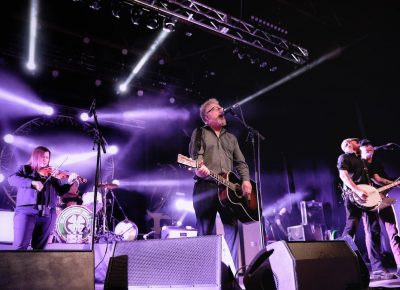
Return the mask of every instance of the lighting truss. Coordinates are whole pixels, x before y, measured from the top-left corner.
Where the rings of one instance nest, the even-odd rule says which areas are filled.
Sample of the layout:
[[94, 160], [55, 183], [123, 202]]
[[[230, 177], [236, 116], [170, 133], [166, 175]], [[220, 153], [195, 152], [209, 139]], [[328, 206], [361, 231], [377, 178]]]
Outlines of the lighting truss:
[[170, 16], [187, 23], [193, 24], [202, 29], [213, 32], [222, 37], [227, 38], [275, 56], [300, 65], [305, 64], [308, 60], [309, 55], [308, 50], [298, 45], [294, 44], [283, 38], [272, 34], [239, 19], [195, 1], [191, 0], [124, 0], [123, 2], [128, 5], [137, 5], [155, 11], [163, 16]]

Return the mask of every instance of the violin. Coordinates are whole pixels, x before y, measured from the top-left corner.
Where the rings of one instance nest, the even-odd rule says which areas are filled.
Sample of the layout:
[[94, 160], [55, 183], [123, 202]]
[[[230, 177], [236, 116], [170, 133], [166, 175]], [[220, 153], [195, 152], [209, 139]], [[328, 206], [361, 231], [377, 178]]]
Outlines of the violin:
[[[48, 166], [39, 169], [38, 172], [40, 175], [47, 178], [47, 177], [52, 176], [58, 179], [59, 179], [70, 178], [68, 177], [72, 174], [69, 171], [56, 169], [52, 167]], [[87, 181], [87, 179], [82, 177], [78, 175], [76, 179], [81, 183], [86, 183]]]

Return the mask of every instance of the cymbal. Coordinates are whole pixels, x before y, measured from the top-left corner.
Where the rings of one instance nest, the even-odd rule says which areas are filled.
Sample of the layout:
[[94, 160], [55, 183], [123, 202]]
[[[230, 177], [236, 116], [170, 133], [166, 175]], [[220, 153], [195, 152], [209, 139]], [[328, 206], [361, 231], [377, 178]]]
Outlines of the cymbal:
[[113, 183], [102, 183], [98, 184], [99, 189], [100, 188], [113, 189], [118, 188], [118, 185]]

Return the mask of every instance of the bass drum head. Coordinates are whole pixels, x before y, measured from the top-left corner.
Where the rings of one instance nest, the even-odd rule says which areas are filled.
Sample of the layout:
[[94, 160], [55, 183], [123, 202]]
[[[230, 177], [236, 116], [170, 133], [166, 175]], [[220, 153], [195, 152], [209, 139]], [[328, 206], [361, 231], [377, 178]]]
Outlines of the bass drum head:
[[90, 210], [83, 206], [78, 205], [74, 205], [68, 207], [62, 211], [58, 216], [56, 222], [56, 229], [57, 233], [61, 240], [67, 243], [86, 243], [89, 241], [91, 229], [92, 214]]
[[115, 228], [114, 231], [115, 234], [121, 236], [123, 240], [128, 241], [136, 240], [136, 239], [138, 235], [138, 228], [135, 223], [132, 222], [128, 220], [125, 220], [118, 223]]

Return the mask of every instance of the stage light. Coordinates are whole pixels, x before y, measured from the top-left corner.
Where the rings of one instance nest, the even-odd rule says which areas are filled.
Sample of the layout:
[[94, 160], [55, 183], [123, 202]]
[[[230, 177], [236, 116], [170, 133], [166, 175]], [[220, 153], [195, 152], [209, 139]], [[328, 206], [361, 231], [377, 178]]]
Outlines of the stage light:
[[144, 13], [142, 9], [141, 8], [133, 7], [130, 11], [130, 15], [131, 21], [133, 25], [139, 25]]
[[119, 0], [113, 0], [111, 3], [111, 11], [113, 16], [119, 19], [121, 15], [122, 5], [121, 6], [121, 1]]
[[268, 63], [266, 61], [262, 61], [264, 62], [261, 62], [259, 66], [261, 67], [259, 68], [263, 68], [267, 67]]
[[92, 0], [90, 4], [89, 3], [89, 7], [97, 11], [98, 9], [99, 11], [102, 7], [101, 1], [99, 0]]
[[115, 145], [113, 145], [109, 147], [107, 151], [111, 154], [114, 155], [117, 153], [118, 153], [119, 150], [117, 146]]
[[156, 17], [156, 16], [149, 15], [146, 22], [146, 27], [151, 30], [153, 30], [159, 27], [159, 23], [157, 18]]
[[118, 185], [119, 186], [120, 185], [120, 181], [118, 179], [114, 179], [114, 181], [113, 179], [111, 183], [114, 184]]
[[169, 32], [162, 30], [157, 37], [150, 47], [142, 57], [139, 62], [138, 62], [129, 76], [119, 87], [119, 91], [121, 92], [125, 92], [127, 88], [127, 86], [133, 79], [136, 75], [142, 68], [144, 65], [153, 54], [156, 50], [160, 44], [162, 44], [165, 39], [169, 33]]
[[3, 138], [3, 139], [6, 143], [11, 144], [14, 142], [14, 135], [10, 134], [6, 134]]
[[175, 30], [175, 26], [177, 22], [177, 19], [175, 18], [171, 18], [168, 17], [164, 18], [163, 26], [163, 30], [170, 32], [173, 32]]
[[46, 106], [45, 108], [44, 106], [43, 112], [45, 115], [50, 116], [54, 114], [54, 109], [52, 107], [48, 106]]
[[0, 182], [1, 184], [4, 180], [4, 175], [0, 173]]
[[89, 116], [88, 113], [84, 112], [86, 113], [82, 113], [80, 114], [80, 118], [82, 121], [86, 121], [85, 122], [89, 120]]
[[33, 72], [36, 68], [35, 57], [36, 43], [37, 23], [38, 5], [38, 1], [36, 0], [31, 0], [30, 15], [30, 26], [29, 43], [29, 47], [28, 60], [26, 64], [27, 69]]

